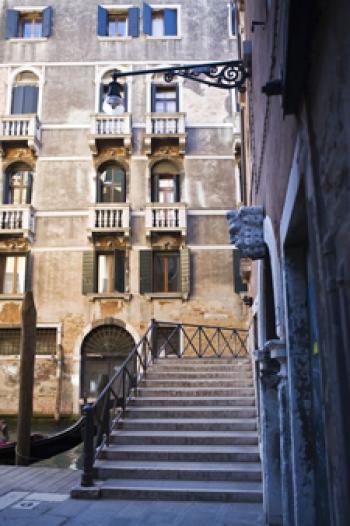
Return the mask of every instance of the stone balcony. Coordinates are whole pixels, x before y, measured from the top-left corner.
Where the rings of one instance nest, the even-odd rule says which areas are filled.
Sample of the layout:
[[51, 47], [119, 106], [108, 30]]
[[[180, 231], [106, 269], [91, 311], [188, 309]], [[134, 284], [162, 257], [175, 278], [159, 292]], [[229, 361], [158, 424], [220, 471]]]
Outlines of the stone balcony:
[[88, 227], [89, 235], [108, 234], [121, 234], [128, 238], [130, 234], [130, 209], [129, 204], [125, 203], [112, 204], [110, 203], [99, 203], [89, 208], [89, 222]]
[[16, 115], [0, 116], [0, 152], [2, 156], [4, 153], [4, 145], [10, 145], [25, 144], [32, 150], [35, 155], [38, 155], [41, 145], [41, 124], [36, 114], [25, 114], [21, 115]]
[[14, 236], [27, 238], [31, 240], [34, 238], [35, 230], [35, 218], [34, 211], [31, 205], [14, 205], [0, 205], [0, 236]]
[[185, 113], [175, 112], [177, 113], [152, 113], [146, 114], [146, 131], [144, 137], [144, 150], [147, 155], [153, 154], [153, 152], [160, 143], [166, 144], [177, 149], [177, 152], [181, 155], [185, 153], [187, 135], [185, 129]]
[[107, 143], [123, 147], [128, 154], [131, 146], [131, 113], [124, 113], [116, 116], [112, 116], [104, 114], [94, 114], [91, 118], [91, 128], [88, 140], [90, 149], [95, 156], [98, 152], [98, 147], [100, 143]]
[[187, 224], [186, 205], [182, 203], [169, 204], [159, 203], [154, 203], [146, 205], [145, 220], [146, 235], [149, 236], [153, 233], [163, 233], [178, 232], [184, 237], [186, 237], [187, 231]]

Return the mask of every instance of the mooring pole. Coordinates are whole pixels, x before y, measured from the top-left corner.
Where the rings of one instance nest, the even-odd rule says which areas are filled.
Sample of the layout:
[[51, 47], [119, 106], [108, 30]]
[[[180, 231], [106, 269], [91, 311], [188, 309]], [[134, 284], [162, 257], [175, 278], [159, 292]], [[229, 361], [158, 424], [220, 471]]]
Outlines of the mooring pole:
[[20, 353], [19, 393], [17, 435], [16, 458], [16, 465], [25, 466], [29, 464], [31, 435], [31, 424], [33, 409], [34, 364], [35, 362], [36, 340], [36, 321], [37, 315], [33, 297], [33, 293], [30, 291], [25, 293], [21, 314], [22, 318]]

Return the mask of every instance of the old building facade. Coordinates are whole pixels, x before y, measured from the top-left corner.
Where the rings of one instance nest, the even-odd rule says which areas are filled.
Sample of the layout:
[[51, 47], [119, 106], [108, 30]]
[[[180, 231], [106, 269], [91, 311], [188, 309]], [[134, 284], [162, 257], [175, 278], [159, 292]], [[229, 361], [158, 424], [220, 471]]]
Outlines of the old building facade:
[[248, 284], [252, 303], [251, 318], [251, 349], [255, 354], [259, 397], [260, 427], [264, 490], [264, 507], [266, 523], [298, 526], [345, 525], [349, 522], [350, 473], [349, 450], [350, 436], [349, 417], [349, 271], [349, 123], [348, 119], [350, 99], [348, 18], [350, 14], [347, 2], [284, 2], [277, 0], [263, 2], [237, 1], [241, 52], [251, 64], [251, 79], [240, 101], [244, 127], [245, 207], [231, 215], [232, 240], [242, 249], [245, 259], [241, 270]]
[[34, 412], [42, 414], [78, 414], [80, 399], [95, 396], [98, 374], [112, 371], [146, 329], [151, 318], [176, 321], [244, 327], [246, 312], [239, 293], [243, 286], [234, 279], [234, 259], [228, 236], [225, 213], [241, 203], [241, 184], [237, 153], [240, 141], [240, 123], [235, 94], [210, 88], [178, 78], [167, 84], [159, 74], [122, 79], [124, 107], [115, 109], [106, 103], [106, 92], [113, 72], [230, 59], [237, 57], [235, 22], [230, 2], [160, 0], [149, 5], [136, 0], [129, 6], [119, 0], [107, 0], [102, 6], [93, 0], [72, 2], [52, 0], [49, 6], [41, 1], [1, 1], [0, 92], [1, 195], [0, 216], [0, 413], [16, 413], [20, 311], [25, 290], [33, 289], [38, 316], [36, 376]]

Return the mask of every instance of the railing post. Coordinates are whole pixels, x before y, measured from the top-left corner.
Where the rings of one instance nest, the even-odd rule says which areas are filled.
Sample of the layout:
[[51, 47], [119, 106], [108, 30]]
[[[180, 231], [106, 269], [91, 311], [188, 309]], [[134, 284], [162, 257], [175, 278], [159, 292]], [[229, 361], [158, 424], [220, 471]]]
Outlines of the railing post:
[[152, 356], [155, 360], [158, 356], [158, 333], [157, 335], [158, 329], [158, 324], [156, 320], [152, 318], [151, 323], [152, 323], [151, 342], [151, 346]]
[[94, 448], [94, 428], [93, 413], [94, 409], [90, 404], [86, 404], [83, 409], [83, 415], [85, 416], [84, 437], [83, 471], [81, 481], [81, 486], [86, 487], [94, 486], [93, 477]]

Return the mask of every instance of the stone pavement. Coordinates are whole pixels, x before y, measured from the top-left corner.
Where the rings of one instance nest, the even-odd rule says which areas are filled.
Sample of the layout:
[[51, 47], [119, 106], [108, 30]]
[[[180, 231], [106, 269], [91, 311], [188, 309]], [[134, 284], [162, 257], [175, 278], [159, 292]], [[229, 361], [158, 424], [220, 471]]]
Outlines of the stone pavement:
[[70, 499], [68, 495], [55, 493], [33, 493], [22, 491], [11, 491], [0, 496], [0, 526], [198, 526], [262, 526], [262, 506], [258, 504], [211, 503], [189, 502], [102, 500], [88, 501]]

